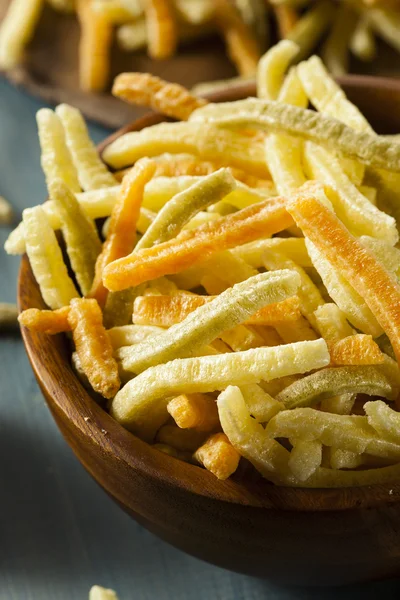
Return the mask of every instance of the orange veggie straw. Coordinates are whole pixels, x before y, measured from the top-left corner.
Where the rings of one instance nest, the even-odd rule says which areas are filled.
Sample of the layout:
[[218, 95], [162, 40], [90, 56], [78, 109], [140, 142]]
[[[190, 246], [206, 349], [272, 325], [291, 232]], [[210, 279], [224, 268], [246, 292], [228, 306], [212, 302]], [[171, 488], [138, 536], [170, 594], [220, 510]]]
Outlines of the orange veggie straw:
[[241, 18], [236, 7], [228, 0], [216, 0], [216, 22], [224, 37], [229, 56], [236, 66], [240, 75], [245, 76], [250, 76], [256, 74], [257, 65], [261, 55], [257, 42], [250, 29], [247, 25]]
[[109, 399], [113, 398], [119, 389], [120, 385], [117, 363], [113, 356], [113, 348], [102, 321], [102, 313], [96, 299], [76, 298], [71, 301], [68, 321], [73, 332], [73, 338], [82, 369], [94, 390]]
[[328, 345], [331, 358], [331, 363], [335, 365], [367, 365], [380, 364], [384, 362], [384, 356], [379, 347], [370, 335], [356, 334], [342, 339]]
[[104, 287], [102, 279], [104, 269], [106, 265], [132, 252], [136, 237], [136, 224], [139, 217], [145, 185], [153, 176], [156, 166], [154, 162], [145, 158], [139, 160], [123, 179], [120, 195], [112, 212], [108, 235], [101, 252], [97, 259], [95, 269], [95, 275], [91, 290], [88, 296], [96, 298], [100, 306], [104, 306], [109, 291]]
[[41, 310], [34, 308], [23, 311], [18, 318], [20, 324], [32, 330], [51, 335], [72, 330], [68, 321], [68, 317], [70, 310], [70, 306], [65, 306], [56, 310]]
[[174, 13], [174, 9], [170, 0], [144, 0], [143, 4], [146, 18], [148, 41], [148, 50], [149, 54], [152, 58], [162, 60], [171, 57], [174, 53], [176, 48], [178, 31]]
[[[204, 304], [215, 299], [215, 296], [187, 295], [171, 296], [159, 295], [161, 296], [141, 296], [137, 297], [134, 303], [133, 315], [132, 319], [135, 324], [155, 325], [163, 327], [169, 327], [182, 321], [188, 314]], [[273, 325], [284, 322], [296, 322], [301, 316], [299, 305], [299, 297], [293, 296], [282, 301], [265, 306], [243, 323], [245, 324], [256, 325]]]
[[308, 192], [308, 187], [306, 183], [297, 195], [293, 196], [288, 202], [287, 208], [306, 237], [310, 239], [325, 257], [348, 281], [363, 298], [390, 339], [398, 361], [400, 363], [400, 287], [392, 274], [354, 237], [350, 233], [333, 212], [326, 207]]
[[207, 103], [206, 99], [198, 98], [192, 94], [184, 87], [178, 84], [168, 82], [148, 73], [132, 73], [120, 73], [114, 81], [112, 91], [113, 95], [118, 97], [129, 103], [134, 104], [148, 106], [157, 111], [174, 118], [181, 120], [187, 120], [193, 111]]
[[293, 7], [286, 5], [277, 5], [272, 7], [277, 23], [279, 34], [281, 39], [286, 39], [290, 33], [293, 29], [299, 19], [299, 16], [297, 12]]
[[259, 238], [266, 237], [289, 227], [293, 222], [285, 207], [286, 199], [277, 197], [252, 205], [218, 220], [199, 227], [191, 231], [183, 231], [175, 238], [148, 249], [144, 249], [115, 261], [107, 266], [104, 271], [103, 282], [107, 289], [114, 291], [125, 289], [167, 274], [176, 273], [207, 257], [216, 252], [231, 248]]

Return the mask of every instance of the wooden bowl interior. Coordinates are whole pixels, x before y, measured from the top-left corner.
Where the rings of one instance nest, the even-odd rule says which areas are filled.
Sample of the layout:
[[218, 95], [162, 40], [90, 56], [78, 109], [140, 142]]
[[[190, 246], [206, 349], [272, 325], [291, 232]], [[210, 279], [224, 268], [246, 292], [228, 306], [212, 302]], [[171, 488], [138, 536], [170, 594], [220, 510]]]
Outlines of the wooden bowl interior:
[[[323, 490], [293, 489], [274, 486], [261, 479], [254, 479], [239, 474], [227, 481], [221, 482], [204, 469], [179, 461], [158, 451], [123, 428], [104, 411], [90, 396], [73, 373], [70, 362], [70, 345], [65, 335], [47, 336], [23, 328], [22, 333], [24, 342], [32, 367], [50, 408], [65, 438], [83, 464], [100, 484], [122, 504], [127, 500], [121, 480], [131, 477], [132, 473], [149, 481], [156, 486], [161, 483], [168, 489], [186, 492], [199, 498], [211, 498], [244, 506], [274, 508], [299, 511], [316, 511], [339, 510], [376, 506], [397, 501], [400, 493], [400, 483], [367, 487]], [[400, 82], [364, 77], [345, 77], [342, 81], [345, 91], [367, 116], [378, 132], [393, 133], [400, 131]], [[46, 308], [27, 259], [26, 255], [22, 258], [18, 284], [18, 298], [20, 311], [32, 307]], [[127, 131], [137, 130], [163, 120], [162, 116], [152, 113], [117, 132], [101, 144], [100, 152], [113, 140]], [[237, 88], [211, 95], [213, 101], [232, 100], [254, 95], [255, 85], [247, 84]], [[104, 470], [104, 462], [107, 458], [111, 469]]]

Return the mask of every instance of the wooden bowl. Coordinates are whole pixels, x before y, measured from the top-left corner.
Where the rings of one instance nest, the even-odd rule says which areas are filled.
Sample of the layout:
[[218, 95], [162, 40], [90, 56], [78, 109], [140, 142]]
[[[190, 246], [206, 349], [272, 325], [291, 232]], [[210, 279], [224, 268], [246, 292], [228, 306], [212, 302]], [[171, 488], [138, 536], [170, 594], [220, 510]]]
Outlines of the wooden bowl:
[[[202, 468], [181, 462], [156, 450], [121, 427], [88, 395], [71, 369], [69, 345], [64, 335], [49, 336], [22, 329], [24, 343], [37, 380], [61, 432], [84, 467], [113, 499], [141, 524], [164, 540], [193, 555], [222, 567], [288, 584], [338, 585], [392, 576], [400, 573], [400, 483], [367, 487], [325, 490], [292, 489], [275, 486], [264, 480], [251, 480], [238, 476], [222, 483]], [[400, 82], [360, 77], [347, 77], [342, 80], [345, 91], [355, 101], [378, 130], [386, 133], [400, 131]], [[21, 261], [18, 292], [20, 310], [34, 307], [43, 308], [44, 304], [26, 256]], [[129, 130], [137, 130], [162, 120], [160, 115], [152, 114], [116, 133], [102, 144], [101, 151], [114, 138]], [[213, 100], [236, 99], [254, 94], [254, 85], [244, 85], [237, 89], [214, 95]]]

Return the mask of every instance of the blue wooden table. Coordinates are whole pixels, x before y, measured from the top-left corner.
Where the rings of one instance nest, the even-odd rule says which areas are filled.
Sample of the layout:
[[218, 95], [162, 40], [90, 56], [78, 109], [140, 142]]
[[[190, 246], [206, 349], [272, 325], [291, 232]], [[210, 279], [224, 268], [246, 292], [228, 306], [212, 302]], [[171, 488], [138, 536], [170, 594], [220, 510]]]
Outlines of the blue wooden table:
[[[117, 590], [121, 600], [317, 600], [322, 599], [363, 600], [400, 598], [400, 581], [390, 581], [339, 589], [314, 589], [284, 588], [207, 565], [168, 546], [140, 527], [121, 511], [90, 478], [80, 465], [60, 435], [46, 407], [34, 379], [20, 339], [18, 335], [0, 337], [0, 600], [85, 600], [92, 584], [97, 583]], [[35, 119], [35, 113], [41, 104], [0, 80], [0, 193], [12, 203], [19, 216], [23, 208], [42, 202], [45, 196], [45, 187], [40, 165]], [[14, 301], [19, 258], [8, 257], [0, 250], [0, 301]], [[108, 132], [93, 125], [90, 132], [96, 141], [101, 140]], [[9, 228], [0, 228], [1, 247], [9, 232]]]

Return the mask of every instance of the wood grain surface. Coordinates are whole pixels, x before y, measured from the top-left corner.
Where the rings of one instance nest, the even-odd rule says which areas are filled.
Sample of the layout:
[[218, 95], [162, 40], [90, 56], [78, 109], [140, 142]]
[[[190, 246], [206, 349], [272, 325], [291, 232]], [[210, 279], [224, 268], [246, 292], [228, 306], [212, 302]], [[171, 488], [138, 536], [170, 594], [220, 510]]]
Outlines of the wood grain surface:
[[[163, 539], [193, 555], [223, 567], [284, 583], [321, 585], [344, 584], [392, 576], [400, 573], [400, 482], [377, 486], [324, 490], [290, 489], [272, 485], [247, 469], [222, 483], [210, 473], [198, 467], [181, 462], [156, 450], [122, 428], [91, 398], [73, 373], [70, 363], [70, 348], [66, 336], [60, 335], [51, 337], [23, 329], [23, 339], [36, 377], [61, 432], [83, 465], [109, 495], [140, 523]], [[353, 84], [350, 79], [343, 87], [362, 108], [373, 124], [379, 127], [381, 114], [389, 115], [395, 98], [400, 99], [400, 83], [389, 86], [378, 81], [358, 78]], [[20, 309], [45, 307], [26, 255], [21, 262], [18, 293]], [[232, 99], [254, 94], [254, 87], [249, 86], [240, 90], [214, 96], [214, 100]], [[159, 115], [150, 115], [133, 124], [128, 130], [136, 130], [162, 120]], [[391, 127], [388, 120], [382, 124], [386, 131], [398, 131], [400, 124], [396, 114]]]
[[[26, 89], [31, 93], [51, 103], [68, 102], [81, 109], [87, 117], [106, 126], [115, 128], [120, 127], [145, 113], [145, 109], [128, 105], [106, 92], [102, 94], [91, 94], [79, 90], [78, 79], [78, 56], [79, 26], [75, 17], [62, 15], [52, 10], [50, 5], [46, 5], [34, 37], [27, 49], [24, 63], [19, 67], [5, 74], [13, 83]], [[226, 55], [223, 42], [216, 36], [211, 36], [197, 42], [183, 45], [176, 56], [166, 61], [155, 61], [148, 58], [144, 52], [134, 53], [125, 53], [120, 51], [115, 43], [113, 49], [111, 79], [121, 71], [136, 71], [151, 72], [168, 80], [181, 83], [190, 88], [198, 82], [233, 77], [237, 73]], [[371, 63], [364, 63], [355, 59], [351, 60], [351, 73], [357, 73], [396, 77], [400, 77], [400, 55], [384, 43], [378, 42], [378, 58]], [[5, 13], [10, 0], [0, 0], [0, 21]]]

